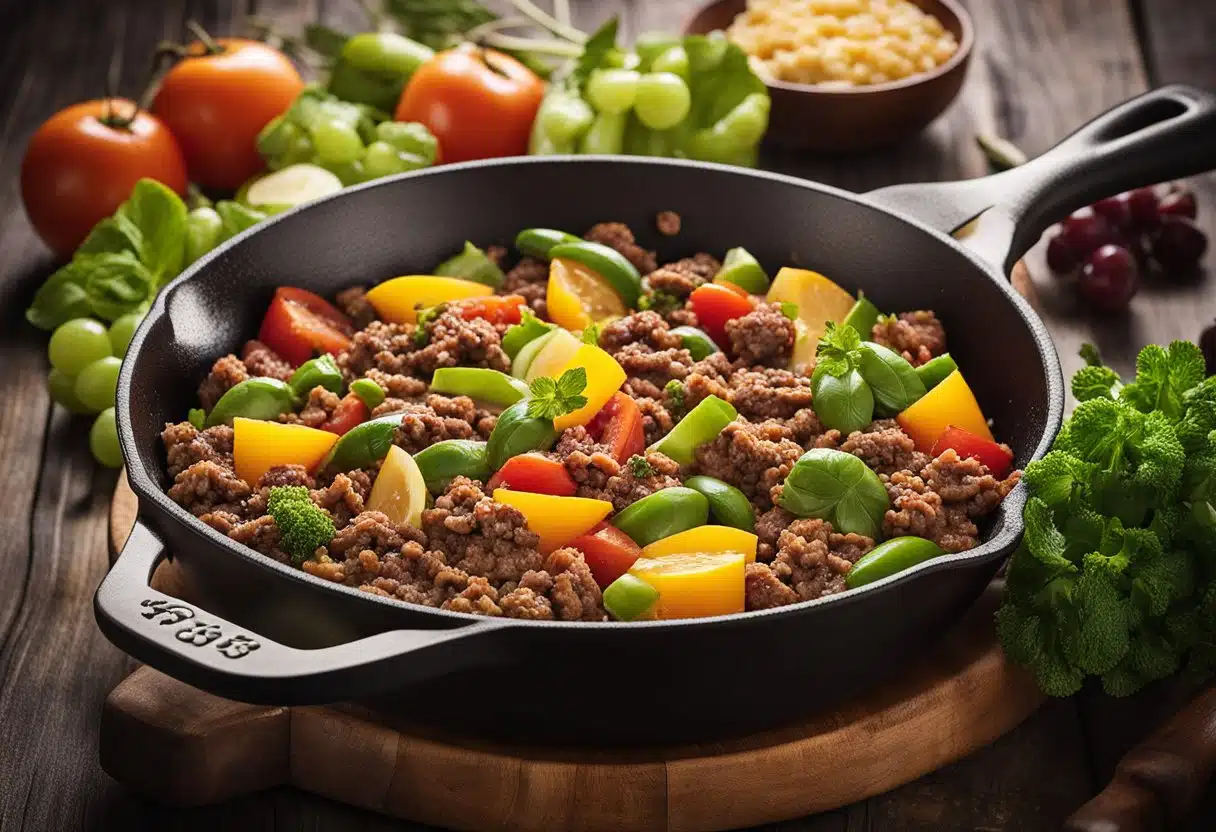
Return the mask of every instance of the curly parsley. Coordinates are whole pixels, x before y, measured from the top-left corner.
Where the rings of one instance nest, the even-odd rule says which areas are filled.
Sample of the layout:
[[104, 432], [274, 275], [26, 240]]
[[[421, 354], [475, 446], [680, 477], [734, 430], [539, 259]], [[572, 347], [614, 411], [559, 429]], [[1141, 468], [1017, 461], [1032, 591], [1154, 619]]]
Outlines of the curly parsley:
[[630, 471], [634, 478], [639, 479], [644, 479], [652, 476], [656, 473], [653, 467], [646, 458], [640, 455], [633, 455], [627, 462]]

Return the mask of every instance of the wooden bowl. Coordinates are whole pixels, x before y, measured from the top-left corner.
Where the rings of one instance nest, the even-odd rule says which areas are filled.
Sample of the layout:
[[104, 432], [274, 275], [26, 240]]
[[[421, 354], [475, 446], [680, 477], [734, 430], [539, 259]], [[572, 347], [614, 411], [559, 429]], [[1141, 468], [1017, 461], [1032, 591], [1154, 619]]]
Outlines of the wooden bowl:
[[[890, 145], [919, 132], [944, 112], [957, 96], [963, 83], [974, 43], [973, 25], [969, 14], [954, 0], [912, 0], [915, 4], [936, 17], [958, 42], [958, 48], [948, 61], [932, 71], [885, 84], [845, 89], [836, 89], [772, 80], [766, 82], [772, 101], [768, 139], [789, 149], [832, 152], [860, 151]], [[683, 30], [688, 34], [702, 34], [725, 29], [746, 9], [747, 0], [711, 0], [688, 19]]]

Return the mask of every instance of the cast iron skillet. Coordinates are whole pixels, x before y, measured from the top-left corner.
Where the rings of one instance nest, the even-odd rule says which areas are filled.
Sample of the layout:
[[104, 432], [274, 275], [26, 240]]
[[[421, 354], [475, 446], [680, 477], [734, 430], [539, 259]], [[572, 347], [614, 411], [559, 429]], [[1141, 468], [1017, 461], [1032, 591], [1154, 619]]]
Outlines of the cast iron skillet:
[[[162, 293], [131, 343], [118, 384], [118, 425], [130, 482], [140, 501], [140, 521], [94, 599], [99, 626], [114, 643], [141, 661], [217, 695], [258, 703], [297, 704], [376, 698], [411, 719], [501, 739], [607, 745], [704, 741], [772, 726], [862, 692], [926, 649], [972, 603], [1020, 538], [1023, 494], [1015, 489], [996, 515], [985, 544], [846, 594], [772, 610], [708, 619], [625, 625], [493, 620], [405, 604], [321, 581], [249, 550], [197, 521], [169, 499], [161, 428], [182, 419], [211, 363], [253, 333], [275, 286], [289, 283], [329, 295], [341, 287], [429, 269], [465, 241], [508, 243], [521, 227], [550, 226], [580, 231], [601, 220], [625, 221], [665, 258], [744, 245], [769, 267], [793, 262], [815, 268], [891, 310], [933, 308], [945, 322], [953, 354], [1021, 466], [1045, 452], [1061, 420], [1065, 394], [1058, 360], [1045, 327], [1004, 279], [1008, 269], [1049, 224], [1071, 210], [1110, 193], [1216, 167], [1216, 97], [1176, 85], [1152, 92], [1108, 112], [1024, 167], [979, 180], [887, 188], [862, 196], [783, 176], [705, 164], [638, 158], [528, 158], [458, 165], [377, 181], [282, 216], [241, 236], [197, 263]], [[185, 604], [149, 588], [149, 574], [163, 556], [179, 564], [199, 603]], [[659, 209], [681, 213], [685, 232], [671, 241], [648, 232]], [[974, 252], [947, 234], [994, 205], [976, 232]]]

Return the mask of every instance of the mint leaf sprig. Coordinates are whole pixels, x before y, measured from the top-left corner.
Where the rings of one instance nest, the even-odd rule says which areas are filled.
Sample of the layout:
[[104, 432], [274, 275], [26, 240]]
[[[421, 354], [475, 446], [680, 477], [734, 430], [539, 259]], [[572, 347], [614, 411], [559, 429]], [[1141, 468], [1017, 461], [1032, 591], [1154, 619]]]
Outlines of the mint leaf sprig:
[[530, 394], [528, 404], [527, 415], [532, 418], [553, 419], [574, 412], [587, 405], [588, 399], [582, 394], [587, 386], [587, 376], [585, 368], [578, 367], [567, 370], [556, 380], [544, 376], [536, 378], [529, 386]]

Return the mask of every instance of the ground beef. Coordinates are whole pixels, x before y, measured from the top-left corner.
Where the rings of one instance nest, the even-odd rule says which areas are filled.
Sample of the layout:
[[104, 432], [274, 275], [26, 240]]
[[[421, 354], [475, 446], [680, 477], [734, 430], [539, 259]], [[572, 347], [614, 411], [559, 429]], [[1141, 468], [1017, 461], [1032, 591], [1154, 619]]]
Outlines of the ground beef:
[[655, 220], [657, 231], [665, 236], [675, 236], [680, 233], [682, 221], [680, 215], [674, 211], [666, 210], [658, 213]]
[[356, 516], [363, 512], [365, 500], [370, 493], [370, 480], [364, 473], [362, 482], [358, 476], [359, 472], [337, 473], [326, 487], [312, 491], [311, 497], [314, 503], [329, 512], [333, 519], [336, 528], [342, 529]]
[[493, 325], [482, 318], [465, 319], [458, 314], [449, 312], [438, 316], [426, 326], [429, 339], [427, 345], [412, 355], [414, 374], [429, 375], [441, 367], [484, 367], [505, 372], [510, 370], [511, 361], [501, 347], [501, 337]]
[[777, 543], [781, 533], [797, 518], [792, 514], [779, 506], [770, 509], [759, 515], [756, 520], [754, 530], [758, 538], [757, 553], [757, 559], [763, 562], [770, 562], [777, 553]]
[[654, 253], [639, 246], [631, 229], [622, 223], [612, 222], [605, 222], [594, 225], [585, 235], [585, 239], [605, 245], [616, 250], [632, 263], [639, 273], [645, 275], [655, 270], [657, 264]]
[[[813, 599], [843, 591], [845, 578], [853, 563], [874, 547], [874, 540], [860, 535], [835, 533], [830, 523], [820, 519], [797, 519], [781, 532], [778, 541], [778, 551], [771, 564], [756, 563], [748, 566], [745, 579], [745, 596], [748, 609], [759, 609]], [[778, 582], [791, 590], [788, 594], [777, 587]]]
[[280, 415], [279, 421], [290, 424], [300, 424], [308, 427], [319, 428], [332, 419], [341, 401], [341, 397], [322, 386], [317, 385], [310, 391], [307, 399], [302, 409], [297, 413], [290, 411]]
[[631, 504], [662, 489], [679, 486], [683, 483], [679, 476], [680, 468], [678, 463], [661, 453], [651, 451], [641, 456], [649, 466], [652, 473], [641, 477], [634, 475], [634, 465], [629, 462], [619, 468], [619, 473], [610, 477], [602, 488], [580, 487], [577, 494], [581, 496], [605, 500], [613, 503], [614, 511], [621, 511]]
[[927, 465], [918, 475], [906, 470], [882, 477], [892, 504], [884, 519], [884, 533], [887, 537], [913, 535], [933, 540], [947, 552], [959, 552], [975, 547], [979, 541], [979, 533], [974, 520], [990, 513], [1019, 481], [1021, 472], [1015, 472], [1003, 481], [997, 481], [977, 459], [961, 459], [951, 448]]
[[641, 413], [645, 445], [650, 446], [671, 431], [676, 421], [665, 404], [667, 397], [665, 393], [664, 403], [649, 397], [641, 397], [635, 399]]
[[717, 259], [706, 253], [698, 253], [692, 257], [683, 259], [664, 265], [646, 275], [646, 283], [650, 290], [660, 292], [673, 297], [681, 299], [688, 297], [697, 287], [711, 280], [721, 269], [721, 264]]
[[[387, 398], [406, 402], [420, 398], [427, 392], [428, 384], [423, 380], [406, 375], [387, 373], [377, 369], [371, 369], [366, 372], [365, 377], [374, 382], [384, 390]], [[386, 413], [395, 411], [385, 410]]]
[[768, 368], [740, 369], [733, 373], [729, 380], [731, 391], [729, 400], [741, 414], [755, 421], [770, 419], [790, 419], [800, 410], [811, 407], [811, 381], [809, 376], [797, 374], [785, 369]]
[[791, 439], [804, 447], [820, 446], [835, 447], [839, 436], [838, 431], [835, 438], [829, 437], [826, 445], [818, 445], [818, 441], [825, 437], [825, 432], [813, 408], [807, 407], [797, 411], [785, 424], [791, 435]]
[[417, 347], [414, 336], [415, 328], [414, 324], [397, 324], [374, 321], [353, 335], [351, 346], [337, 357], [337, 363], [349, 380], [365, 376], [371, 377], [369, 371], [374, 369], [390, 375], [409, 375], [412, 370], [412, 356]]
[[292, 486], [301, 486], [311, 489], [315, 486], [315, 480], [309, 474], [306, 466], [295, 464], [271, 466], [259, 479], [257, 485], [258, 489], [275, 487]]
[[547, 597], [538, 593], [530, 587], [521, 586], [512, 590], [501, 598], [501, 608], [505, 616], [515, 618], [527, 620], [553, 620], [552, 607]]
[[915, 365], [922, 365], [946, 350], [946, 339], [944, 327], [933, 312], [921, 310], [881, 318], [873, 327], [872, 340], [902, 354], [905, 359]]
[[635, 396], [661, 397], [663, 389], [670, 380], [682, 380], [689, 374], [693, 361], [690, 352], [684, 348], [654, 351], [644, 344], [637, 343], [627, 345], [613, 355], [627, 375], [627, 392]]
[[551, 577], [552, 585], [547, 594], [556, 619], [570, 621], [602, 621], [606, 619], [601, 592], [582, 553], [573, 548], [560, 548], [549, 554], [544, 560], [544, 573]]
[[477, 416], [477, 411], [471, 399], [462, 396], [453, 398], [430, 393], [426, 398], [426, 404], [409, 404], [405, 406], [401, 423], [394, 433], [394, 443], [410, 453], [417, 453], [438, 442], [450, 439], [472, 439], [475, 435], [473, 424]]
[[213, 461], [230, 470], [233, 465], [232, 457], [234, 433], [230, 426], [222, 425], [199, 431], [190, 421], [173, 424], [167, 424], [161, 436], [166, 449], [168, 476], [174, 479], [185, 470], [200, 461]]
[[483, 577], [470, 577], [466, 587], [456, 595], [443, 603], [442, 607], [451, 611], [492, 616], [502, 615], [502, 611], [498, 604], [498, 591]]
[[236, 385], [246, 380], [250, 377], [245, 364], [233, 354], [229, 354], [215, 361], [209, 374], [201, 384], [198, 390], [198, 396], [201, 407], [208, 412], [212, 410], [223, 394]]
[[443, 495], [437, 498], [433, 508], [423, 512], [423, 527], [431, 546], [445, 553], [450, 564], [470, 574], [485, 577], [497, 585], [507, 582], [518, 582], [525, 572], [541, 568], [542, 558], [537, 549], [539, 537], [527, 528], [523, 514], [513, 507], [498, 503], [485, 495], [477, 483], [464, 477], [456, 477]]
[[737, 487], [758, 506], [766, 509], [772, 505], [770, 490], [782, 482], [804, 449], [790, 439], [788, 430], [776, 423], [752, 423], [741, 419], [729, 424], [714, 440], [699, 447], [695, 456], [699, 472], [720, 479]]
[[263, 515], [238, 525], [226, 533], [230, 538], [282, 563], [288, 563], [292, 560], [289, 555], [280, 548], [280, 532], [272, 516]]
[[626, 347], [635, 344], [642, 345], [653, 351], [657, 351], [681, 348], [683, 343], [681, 336], [671, 333], [667, 324], [660, 315], [653, 311], [640, 311], [616, 320], [606, 325], [601, 332], [599, 344], [604, 350], [614, 355]]
[[865, 430], [852, 432], [838, 449], [856, 455], [879, 474], [892, 474], [898, 471], [908, 471], [919, 472], [929, 461], [929, 457], [915, 449], [915, 443], [898, 425], [894, 419], [875, 420]]
[[367, 291], [367, 286], [354, 286], [336, 293], [335, 300], [337, 305], [354, 323], [356, 329], [362, 329], [376, 319], [376, 312], [366, 297]]
[[254, 377], [269, 377], [283, 381], [287, 381], [293, 373], [292, 365], [263, 343], [253, 338], [244, 345], [242, 359], [250, 375]]
[[727, 380], [733, 371], [728, 357], [723, 353], [717, 352], [694, 364], [684, 382], [684, 407], [689, 410], [709, 395], [714, 395], [729, 401], [731, 393]]
[[407, 525], [394, 523], [383, 513], [376, 511], [363, 511], [355, 516], [350, 522], [339, 529], [327, 548], [331, 558], [350, 558], [366, 550], [370, 550], [379, 557], [394, 551], [399, 552], [408, 540], [421, 543], [421, 532]]
[[169, 497], [196, 516], [222, 510], [242, 516], [244, 510], [241, 504], [252, 492], [250, 486], [235, 475], [231, 469], [212, 460], [205, 459], [191, 465], [176, 476], [174, 484], [168, 491]]
[[608, 447], [596, 442], [588, 433], [585, 427], [577, 426], [564, 430], [554, 450], [554, 457], [563, 463], [571, 477], [579, 488], [586, 492], [600, 493], [606, 489], [609, 479], [619, 474], [621, 467], [610, 454]]
[[517, 294], [524, 297], [535, 314], [543, 318], [547, 318], [547, 305], [546, 301], [549, 267], [548, 263], [525, 256], [514, 268], [507, 272], [501, 291], [506, 294]]
[[757, 365], [780, 368], [785, 368], [789, 363], [796, 337], [794, 322], [784, 315], [777, 304], [759, 303], [752, 312], [727, 322], [725, 328], [733, 353], [740, 362], [748, 366]]
[[676, 307], [666, 311], [663, 315], [664, 320], [672, 327], [686, 326], [696, 328], [700, 326], [698, 319], [690, 304], [686, 303], [685, 305]]

